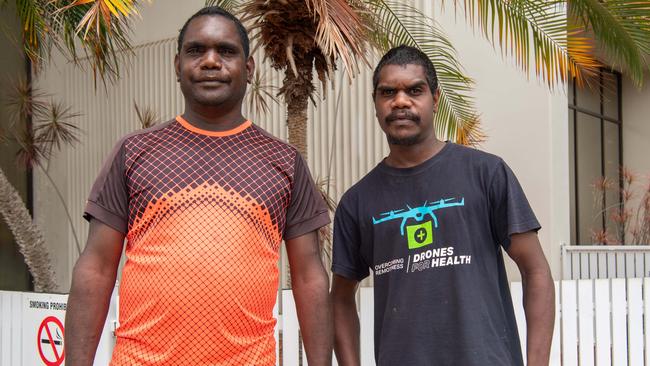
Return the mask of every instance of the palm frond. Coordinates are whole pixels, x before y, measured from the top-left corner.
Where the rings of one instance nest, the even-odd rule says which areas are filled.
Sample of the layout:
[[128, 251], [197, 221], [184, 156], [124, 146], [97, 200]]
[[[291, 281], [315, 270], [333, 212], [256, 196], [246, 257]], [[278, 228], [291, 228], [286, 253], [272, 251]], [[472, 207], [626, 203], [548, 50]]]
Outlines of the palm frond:
[[25, 123], [35, 116], [44, 114], [47, 110], [47, 102], [44, 100], [49, 96], [38, 88], [33, 88], [31, 84], [24, 78], [20, 78], [13, 81], [8, 81], [9, 87], [5, 92], [4, 99], [4, 103], [9, 113], [9, 129], [10, 129], [21, 123]]
[[63, 40], [56, 43], [57, 47], [77, 62], [77, 52], [75, 47], [75, 40], [79, 40], [86, 56], [90, 58], [91, 67], [96, 80], [98, 75], [103, 81], [110, 80], [115, 80], [119, 78], [121, 60], [119, 51], [127, 51], [131, 50], [130, 35], [130, 27], [129, 16], [137, 14], [138, 1], [130, 0], [77, 0], [64, 6], [60, 5], [53, 14], [52, 25], [55, 30], [63, 34]]
[[362, 60], [368, 65], [365, 48], [366, 41], [369, 30], [359, 13], [361, 9], [355, 7], [356, 3], [343, 0], [306, 0], [307, 6], [313, 13], [318, 25], [316, 30], [315, 41], [326, 60], [333, 60], [340, 59], [350, 80], [359, 73], [358, 61]]
[[248, 90], [246, 96], [246, 102], [249, 111], [255, 111], [258, 115], [269, 113], [270, 109], [267, 99], [277, 104], [279, 103], [278, 99], [275, 96], [279, 88], [266, 82], [265, 75], [256, 70], [254, 77]]
[[608, 0], [604, 1], [592, 0], [568, 0], [568, 7], [569, 15], [576, 20], [577, 24], [593, 31], [594, 36], [611, 61], [624, 69], [630, 77], [638, 86], [642, 85], [644, 70], [648, 69], [648, 63], [644, 58], [650, 56], [650, 1], [644, 0], [633, 1], [625, 0]]
[[51, 32], [49, 32], [48, 15], [53, 7], [47, 2], [35, 0], [16, 0], [16, 11], [21, 25], [23, 50], [37, 70], [42, 65], [43, 61], [48, 58], [50, 53], [52, 42]]
[[461, 126], [458, 130], [456, 134], [456, 142], [463, 145], [470, 146], [478, 146], [487, 139], [487, 137], [480, 124], [480, 120], [476, 119], [475, 121], [468, 121]]
[[237, 0], [206, 0], [204, 5], [207, 7], [210, 6], [217, 6], [233, 14], [237, 14], [239, 10], [241, 5], [241, 1]]
[[143, 129], [149, 128], [157, 124], [160, 120], [158, 113], [148, 106], [143, 109], [142, 110], [134, 100], [133, 102], [137, 117], [140, 124]]
[[465, 76], [456, 55], [455, 49], [434, 21], [415, 7], [404, 3], [380, 0], [364, 0], [371, 18], [372, 25], [375, 30], [371, 35], [376, 48], [382, 53], [395, 46], [406, 45], [417, 47], [429, 57], [436, 69], [439, 81], [440, 95], [438, 112], [435, 117], [436, 130], [440, 137], [445, 137], [459, 142], [476, 143], [480, 142], [480, 134], [472, 134], [473, 139], [466, 138], [468, 131], [478, 131], [479, 117], [473, 106], [473, 99], [469, 94], [472, 88], [473, 82], [469, 77]]
[[475, 0], [464, 0], [465, 16], [474, 27], [478, 27], [489, 41], [499, 46], [504, 54], [514, 56], [519, 66], [528, 73], [531, 66], [531, 51], [536, 73], [552, 88], [559, 83], [565, 82], [572, 77], [576, 77], [578, 83], [582, 84], [585, 78], [595, 76], [602, 65], [595, 56], [595, 46], [589, 35], [585, 33], [582, 25], [569, 21], [566, 12], [566, 2], [562, 0], [539, 1]]
[[45, 153], [40, 147], [39, 143], [37, 141], [33, 130], [23, 125], [18, 129], [13, 131], [13, 136], [19, 147], [16, 156], [16, 161], [18, 165], [30, 169], [46, 158]]
[[82, 115], [73, 111], [71, 107], [60, 102], [50, 101], [45, 115], [38, 116], [37, 120], [34, 126], [35, 141], [37, 145], [37, 149], [42, 151], [42, 156], [49, 159], [55, 149], [60, 150], [62, 144], [73, 145], [79, 141], [78, 136], [81, 130], [69, 120], [71, 120]]
[[[19, 145], [18, 162], [24, 166], [31, 167], [45, 160], [49, 159], [54, 149], [60, 149], [62, 144], [73, 144], [78, 142], [79, 128], [69, 121], [81, 115], [72, 111], [71, 107], [59, 102], [51, 101], [49, 95], [34, 87], [23, 79], [19, 79], [10, 83], [10, 87], [5, 96], [5, 105], [9, 113], [9, 125], [6, 131]], [[31, 120], [33, 128], [28, 125]]]

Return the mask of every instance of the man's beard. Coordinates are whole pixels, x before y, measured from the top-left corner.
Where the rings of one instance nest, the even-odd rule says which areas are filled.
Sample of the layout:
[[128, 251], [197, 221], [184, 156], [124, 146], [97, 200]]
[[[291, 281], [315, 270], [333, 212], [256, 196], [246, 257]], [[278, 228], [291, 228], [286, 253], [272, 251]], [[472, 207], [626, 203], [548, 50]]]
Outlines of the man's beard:
[[[387, 133], [387, 141], [390, 145], [409, 146], [415, 145], [423, 140], [422, 136], [420, 134], [416, 134], [411, 136], [403, 137], [398, 137], [391, 135]], [[385, 122], [389, 124], [396, 120], [401, 118], [405, 118], [411, 120], [416, 124], [420, 126], [421, 120], [419, 116], [409, 111], [394, 111], [385, 118]]]
[[414, 145], [422, 141], [421, 135], [417, 134], [412, 136], [404, 137], [398, 137], [387, 134], [387, 141], [389, 145], [410, 146]]

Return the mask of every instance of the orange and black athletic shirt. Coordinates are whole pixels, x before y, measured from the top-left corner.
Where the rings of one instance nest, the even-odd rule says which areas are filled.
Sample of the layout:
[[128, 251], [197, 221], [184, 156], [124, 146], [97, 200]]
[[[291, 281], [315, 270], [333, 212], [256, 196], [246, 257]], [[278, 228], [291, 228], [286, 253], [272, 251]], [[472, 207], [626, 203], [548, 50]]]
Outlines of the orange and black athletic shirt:
[[96, 219], [126, 235], [126, 259], [119, 291], [119, 325], [111, 365], [275, 365], [274, 317], [272, 313], [277, 298], [279, 249], [281, 242], [310, 232], [328, 223], [329, 217], [325, 204], [315, 187], [304, 161], [294, 148], [276, 139], [248, 121], [229, 131], [215, 132], [198, 129], [179, 116], [173, 121], [125, 136], [113, 150], [93, 186], [85, 211], [85, 217]]

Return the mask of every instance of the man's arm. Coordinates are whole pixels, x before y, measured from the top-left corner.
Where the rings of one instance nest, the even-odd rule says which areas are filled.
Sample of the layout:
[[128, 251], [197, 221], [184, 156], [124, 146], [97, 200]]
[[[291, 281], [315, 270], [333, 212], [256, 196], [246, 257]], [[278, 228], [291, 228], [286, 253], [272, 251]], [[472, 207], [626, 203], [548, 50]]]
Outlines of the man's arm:
[[356, 305], [355, 296], [359, 282], [335, 274], [334, 276], [331, 295], [333, 307], [335, 335], [335, 341], [334, 346], [338, 363], [341, 366], [360, 366], [360, 328]]
[[309, 365], [317, 366], [322, 365], [331, 365], [333, 335], [330, 304], [328, 295], [329, 281], [321, 259], [317, 231], [314, 231], [286, 241], [287, 252], [290, 268], [292, 286], [297, 312]]
[[548, 365], [555, 318], [555, 296], [554, 285], [550, 270], [536, 233], [531, 231], [526, 233], [516, 234], [511, 235], [511, 243], [507, 251], [510, 257], [516, 262], [521, 274], [523, 286], [524, 304], [527, 326], [527, 361], [528, 366]]
[[122, 250], [124, 235], [99, 221], [92, 218], [86, 246], [75, 265], [73, 270], [71, 290], [69, 295], [65, 322], [66, 334], [65, 350], [66, 358], [66, 365], [75, 366], [93, 365], [96, 349], [106, 317]]

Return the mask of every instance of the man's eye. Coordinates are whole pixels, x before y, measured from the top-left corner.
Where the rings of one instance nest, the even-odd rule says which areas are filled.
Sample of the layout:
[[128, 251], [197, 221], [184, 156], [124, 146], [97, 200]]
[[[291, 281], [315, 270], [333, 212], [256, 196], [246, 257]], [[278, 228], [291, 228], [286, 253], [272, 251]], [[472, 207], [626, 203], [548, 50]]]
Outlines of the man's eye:
[[410, 94], [413, 95], [419, 95], [423, 93], [421, 92], [423, 92], [421, 88], [413, 88], [410, 90]]
[[391, 96], [395, 94], [395, 91], [391, 89], [383, 89], [381, 92], [382, 95], [387, 96]]
[[189, 54], [196, 54], [200, 52], [199, 48], [195, 47], [190, 47], [192, 48], [188, 48], [186, 52]]

